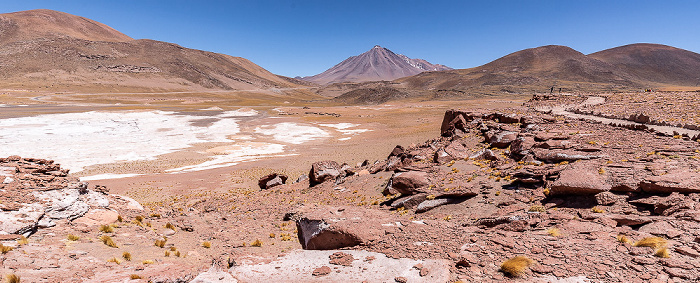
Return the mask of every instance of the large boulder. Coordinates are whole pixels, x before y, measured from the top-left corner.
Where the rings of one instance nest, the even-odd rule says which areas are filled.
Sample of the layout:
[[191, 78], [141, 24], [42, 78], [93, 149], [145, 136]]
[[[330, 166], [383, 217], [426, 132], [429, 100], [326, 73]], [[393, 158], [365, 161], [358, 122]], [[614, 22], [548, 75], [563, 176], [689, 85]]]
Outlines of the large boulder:
[[272, 173], [272, 174], [267, 175], [259, 179], [258, 183], [259, 187], [263, 190], [267, 189], [284, 184], [285, 184], [288, 178], [288, 176], [281, 174], [276, 173]]
[[313, 163], [309, 175], [310, 186], [317, 185], [329, 180], [334, 180], [341, 175], [341, 167], [337, 162], [333, 161], [322, 161]]
[[381, 224], [388, 223], [395, 223], [394, 219], [388, 213], [381, 211], [364, 209], [352, 207], [302, 207], [300, 210], [293, 213], [297, 226], [298, 238], [303, 248], [309, 250], [329, 250], [355, 246], [366, 242], [380, 239], [385, 233], [385, 229], [395, 229], [391, 227], [386, 227]]
[[416, 193], [421, 192], [421, 188], [428, 186], [429, 182], [427, 172], [417, 171], [407, 171], [409, 172], [396, 173], [392, 178], [392, 188], [404, 195], [411, 195]]
[[491, 147], [504, 148], [508, 147], [517, 137], [517, 133], [510, 131], [497, 131], [499, 132], [487, 133], [486, 137], [488, 142], [489, 142]]
[[579, 195], [588, 194], [592, 195], [611, 190], [611, 185], [607, 183], [604, 177], [597, 171], [592, 168], [587, 168], [583, 166], [572, 166], [560, 172], [559, 178], [552, 183], [550, 190], [552, 195]]
[[700, 192], [700, 173], [687, 169], [680, 169], [668, 173], [668, 174], [657, 176], [652, 176], [647, 178], [640, 183], [640, 187], [644, 192], [653, 193], [670, 193], [674, 192], [683, 193], [696, 193]]

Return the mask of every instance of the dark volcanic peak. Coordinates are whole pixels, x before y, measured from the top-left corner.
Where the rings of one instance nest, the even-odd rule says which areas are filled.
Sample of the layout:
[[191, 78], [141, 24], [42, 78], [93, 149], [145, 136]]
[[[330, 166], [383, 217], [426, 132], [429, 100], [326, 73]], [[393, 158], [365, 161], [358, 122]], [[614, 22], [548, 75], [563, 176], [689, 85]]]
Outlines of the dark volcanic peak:
[[377, 45], [368, 51], [360, 55], [351, 57], [320, 74], [302, 78], [305, 80], [321, 84], [325, 84], [337, 82], [358, 82], [388, 80], [392, 80], [403, 77], [415, 75], [425, 71], [433, 71], [450, 70], [451, 68], [441, 65], [432, 64], [422, 59], [411, 59], [404, 55], [396, 54], [390, 50]]
[[659, 44], [637, 43], [613, 48], [601, 51], [588, 55], [590, 57], [606, 62], [615, 66], [646, 81], [677, 85], [694, 86], [700, 85], [700, 54], [686, 50]]
[[69, 37], [86, 40], [95, 41], [123, 42], [133, 40], [132, 38], [104, 24], [85, 18], [58, 11], [41, 9], [0, 14], [0, 43], [4, 43], [25, 40], [30, 40], [44, 38]]

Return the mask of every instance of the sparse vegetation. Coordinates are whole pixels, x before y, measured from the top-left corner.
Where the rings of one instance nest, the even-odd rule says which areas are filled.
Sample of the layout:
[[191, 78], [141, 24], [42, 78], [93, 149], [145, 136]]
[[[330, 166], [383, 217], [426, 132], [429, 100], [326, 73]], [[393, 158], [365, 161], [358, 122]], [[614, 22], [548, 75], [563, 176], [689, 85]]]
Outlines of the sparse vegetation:
[[604, 209], [598, 206], [593, 206], [595, 207], [591, 208], [591, 211], [595, 213], [604, 213], [605, 211]]
[[667, 245], [667, 241], [664, 239], [660, 237], [648, 237], [640, 240], [634, 243], [633, 246], [640, 247], [651, 247], [657, 249], [664, 247]]
[[181, 255], [180, 251], [175, 251], [174, 255], [177, 257], [180, 257]]
[[524, 256], [517, 256], [502, 263], [499, 269], [506, 274], [513, 277], [517, 277], [523, 274], [526, 270], [533, 262], [532, 260]]
[[550, 236], [557, 237], [561, 236], [561, 232], [560, 229], [556, 228], [551, 228], [547, 230], [547, 232]]
[[71, 241], [78, 241], [80, 238], [81, 237], [71, 234], [70, 233], [67, 237], [68, 240]]
[[104, 235], [100, 237], [100, 240], [106, 245], [113, 248], [118, 248], [118, 247], [110, 236]]
[[123, 222], [123, 217], [120, 215], [118, 215], [117, 220], [119, 222]]
[[152, 260], [145, 260], [142, 262], [145, 266], [147, 264], [151, 264], [156, 263]]
[[170, 255], [170, 251], [168, 250], [167, 250], [164, 252], [164, 256], [167, 257], [171, 256]]
[[165, 245], [167, 241], [167, 239], [158, 239], [157, 241], [156, 239], [154, 245], [158, 247], [163, 248]]
[[107, 262], [113, 262], [117, 264], [118, 264], [122, 263], [115, 257], [113, 257], [109, 259], [108, 258]]
[[9, 253], [8, 252], [13, 250], [14, 248], [9, 246], [5, 246], [0, 243], [0, 252], [3, 254]]
[[20, 276], [17, 275], [13, 273], [11, 274], [7, 274], [5, 277], [5, 282], [8, 283], [19, 283], [20, 281]]
[[202, 244], [203, 247], [206, 248], [211, 248], [211, 242], [208, 241], [204, 241]]
[[165, 228], [170, 229], [175, 231], [176, 229], [174, 225], [169, 222], [167, 224], [166, 222]]
[[546, 208], [544, 206], [540, 205], [533, 205], [527, 210], [530, 212], [546, 212]]
[[109, 225], [102, 225], [99, 227], [99, 231], [105, 233], [113, 233], [114, 231], [113, 227]]
[[661, 258], [668, 258], [670, 257], [670, 253], [668, 248], [667, 247], [663, 247], [658, 249], [657, 249], [654, 255]]
[[632, 243], [632, 240], [631, 240], [627, 237], [624, 235], [621, 234], [617, 236], [617, 241], [621, 243], [625, 243], [630, 244]]
[[17, 243], [19, 246], [28, 244], [29, 242], [29, 240], [24, 236], [20, 236], [20, 239], [17, 240]]
[[256, 247], [261, 247], [263, 243], [258, 239], [255, 240], [255, 241], [251, 243], [251, 246]]
[[141, 279], [143, 278], [139, 275], [135, 274], [131, 274], [129, 278], [132, 280]]
[[126, 251], [125, 251], [122, 253], [122, 257], [127, 261], [131, 261], [132, 257], [130, 253]]

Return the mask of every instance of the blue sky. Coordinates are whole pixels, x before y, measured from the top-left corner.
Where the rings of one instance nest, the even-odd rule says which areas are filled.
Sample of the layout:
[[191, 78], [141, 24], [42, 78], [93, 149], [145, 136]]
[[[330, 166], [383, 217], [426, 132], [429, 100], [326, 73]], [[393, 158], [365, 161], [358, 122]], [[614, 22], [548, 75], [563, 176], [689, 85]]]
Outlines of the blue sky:
[[365, 52], [375, 45], [381, 45], [395, 52], [456, 68], [468, 68], [481, 65], [518, 50], [550, 44], [566, 45], [586, 54], [626, 44], [645, 42], [666, 44], [700, 53], [700, 23], [697, 19], [700, 8], [700, 1], [661, 1], [633, 0], [603, 1], [592, 0], [526, 1], [487, 0], [481, 1], [366, 1], [362, 0], [348, 1], [323, 0], [295, 1], [250, 0], [246, 1], [174, 0], [116, 0], [112, 1], [44, 0], [0, 0], [0, 13], [42, 8], [61, 11], [89, 18], [106, 24], [134, 38], [146, 38], [176, 43], [185, 47], [217, 52], [246, 58], [274, 73], [287, 76], [305, 76], [322, 72], [350, 56]]

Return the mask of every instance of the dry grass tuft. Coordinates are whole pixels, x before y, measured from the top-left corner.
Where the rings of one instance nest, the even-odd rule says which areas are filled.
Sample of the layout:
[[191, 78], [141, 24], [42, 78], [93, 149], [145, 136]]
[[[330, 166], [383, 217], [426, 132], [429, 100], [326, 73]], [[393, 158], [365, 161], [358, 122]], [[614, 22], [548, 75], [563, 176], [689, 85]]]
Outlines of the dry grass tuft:
[[273, 233], [270, 233], [269, 236], [270, 238], [274, 238], [277, 236]]
[[152, 260], [145, 260], [141, 263], [146, 264], [151, 264], [156, 263]]
[[0, 252], [3, 254], [5, 254], [14, 249], [13, 247], [5, 246], [0, 243]]
[[594, 206], [591, 210], [592, 212], [597, 213], [603, 213], [606, 211], [602, 208], [597, 206]]
[[164, 253], [165, 258], [166, 257], [169, 257], [170, 255], [170, 251], [166, 250]]
[[118, 264], [122, 263], [115, 257], [113, 257], [109, 259], [108, 258], [107, 262], [113, 262], [117, 264]]
[[251, 246], [256, 247], [261, 247], [263, 243], [258, 239], [256, 239], [252, 244], [251, 242]]
[[515, 277], [522, 275], [525, 271], [533, 262], [532, 260], [524, 256], [517, 256], [502, 263], [499, 269], [510, 276]]
[[162, 239], [164, 240], [155, 240], [155, 241], [154, 245], [158, 247], [163, 248], [165, 245], [167, 241], [168, 240]]
[[17, 240], [17, 243], [19, 246], [28, 244], [29, 243], [28, 239], [24, 236], [20, 236], [20, 239]]
[[8, 283], [19, 283], [20, 281], [20, 277], [14, 274], [7, 274], [5, 277], [5, 282]]
[[101, 225], [99, 229], [99, 231], [106, 233], [113, 233], [114, 231], [113, 227], [109, 225]]
[[167, 224], [166, 222], [165, 228], [170, 229], [175, 231], [176, 229], [174, 225], [169, 222]]
[[131, 261], [132, 257], [130, 253], [126, 251], [124, 252], [123, 252], [122, 256], [125, 260], [130, 261]]
[[633, 246], [638, 247], [651, 247], [657, 249], [664, 247], [667, 245], [667, 241], [664, 239], [660, 237], [647, 237], [634, 243]]
[[621, 234], [617, 236], [617, 241], [621, 243], [623, 243], [632, 244], [632, 240], [631, 240], [627, 237], [624, 235]]
[[123, 217], [120, 215], [118, 215], [117, 220], [119, 222], [123, 222]]
[[550, 236], [557, 237], [561, 236], [562, 235], [560, 229], [556, 228], [551, 228], [547, 230], [547, 232]]
[[135, 274], [131, 274], [129, 278], [132, 280], [138, 279], [142, 279], [143, 278], [139, 275]]
[[100, 240], [106, 245], [110, 247], [117, 248], [119, 248], [118, 247], [110, 236], [104, 235], [100, 237]]
[[135, 219], [135, 221], [139, 222], [143, 222], [144, 219], [143, 216], [136, 216]]
[[77, 241], [81, 238], [80, 237], [75, 235], [69, 234], [67, 237], [68, 240], [71, 241]]
[[172, 246], [171, 248], [170, 246], [170, 251], [175, 251], [178, 249], [174, 246]]
[[202, 244], [203, 247], [206, 248], [211, 248], [211, 242], [208, 241], [204, 241]]
[[669, 258], [670, 256], [670, 252], [668, 248], [666, 247], [662, 247], [656, 251], [654, 255], [661, 258]]
[[180, 251], [175, 251], [174, 255], [177, 257], [180, 257], [181, 255]]
[[544, 206], [540, 205], [533, 205], [527, 210], [530, 212], [546, 212], [546, 208]]

